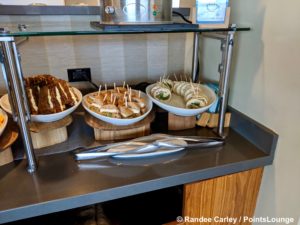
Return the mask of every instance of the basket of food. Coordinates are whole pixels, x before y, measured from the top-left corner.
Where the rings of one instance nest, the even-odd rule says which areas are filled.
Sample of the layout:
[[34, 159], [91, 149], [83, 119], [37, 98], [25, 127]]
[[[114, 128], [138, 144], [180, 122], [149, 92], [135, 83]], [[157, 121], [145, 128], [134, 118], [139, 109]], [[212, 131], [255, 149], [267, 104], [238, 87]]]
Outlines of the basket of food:
[[[34, 76], [25, 78], [25, 85], [28, 102], [30, 109], [32, 122], [52, 122], [60, 120], [69, 115], [80, 105], [82, 99], [82, 95], [80, 91], [76, 88], [72, 87], [64, 80], [58, 79], [53, 76], [49, 75], [38, 75]], [[6, 93], [0, 100], [0, 104], [3, 109], [11, 115], [12, 112], [8, 96]]]
[[194, 116], [206, 111], [214, 104], [217, 99], [215, 92], [208, 87], [202, 84], [185, 81], [173, 81], [169, 79], [162, 79], [162, 80], [147, 87], [146, 92], [149, 98], [156, 104], [160, 107], [173, 114], [186, 117], [189, 116]]
[[106, 89], [101, 91], [101, 87], [98, 92], [91, 93], [83, 97], [83, 106], [87, 112], [96, 118], [105, 122], [111, 124], [118, 126], [125, 126], [133, 124], [138, 122], [144, 119], [151, 112], [152, 108], [152, 102], [145, 93], [132, 89], [127, 86], [127, 89], [124, 84], [123, 87], [116, 87], [116, 86], [112, 89]]

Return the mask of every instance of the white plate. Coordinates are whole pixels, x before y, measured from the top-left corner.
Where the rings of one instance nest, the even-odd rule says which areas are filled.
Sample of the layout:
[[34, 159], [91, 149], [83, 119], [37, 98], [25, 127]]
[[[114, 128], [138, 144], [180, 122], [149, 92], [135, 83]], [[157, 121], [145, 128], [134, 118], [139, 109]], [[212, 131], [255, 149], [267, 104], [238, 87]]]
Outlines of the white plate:
[[123, 154], [112, 156], [113, 158], [118, 159], [132, 159], [143, 158], [150, 157], [161, 156], [178, 152], [182, 151], [186, 148], [176, 148], [171, 150], [169, 149], [165, 149], [163, 148], [159, 150], [158, 151], [146, 153], [138, 154]]
[[[73, 89], [76, 95], [79, 99], [79, 100], [76, 105], [64, 111], [58, 113], [41, 115], [31, 115], [31, 121], [34, 122], [44, 122], [44, 123], [48, 122], [52, 122], [57, 121], [71, 114], [80, 104], [82, 100], [82, 96], [81, 92], [77, 89], [73, 87]], [[6, 93], [0, 100], [0, 105], [7, 113], [12, 114], [12, 112], [8, 97], [8, 96]]]
[[153, 105], [152, 101], [149, 99], [145, 93], [141, 92], [141, 97], [145, 99], [146, 101], [147, 112], [140, 116], [135, 118], [127, 119], [121, 119], [104, 116], [93, 111], [89, 109], [88, 105], [87, 107], [86, 99], [89, 94], [84, 96], [82, 104], [86, 111], [96, 118], [111, 124], [119, 126], [125, 126], [133, 124], [142, 120], [151, 112]]
[[191, 109], [183, 108], [186, 106], [182, 97], [174, 93], [172, 93], [172, 97], [170, 101], [166, 102], [159, 101], [156, 99], [152, 97], [151, 92], [152, 88], [157, 84], [151, 84], [153, 85], [149, 85], [146, 89], [146, 92], [149, 97], [155, 104], [169, 112], [179, 116], [194, 116], [204, 112], [208, 110], [214, 103], [217, 99], [217, 97], [214, 91], [208, 87], [200, 84], [201, 88], [206, 96], [208, 97], [209, 104], [206, 106], [201, 108], [195, 109]]
[[0, 116], [1, 114], [4, 118], [4, 122], [1, 124], [0, 125], [0, 136], [1, 136], [5, 129], [7, 125], [8, 121], [8, 117], [6, 113], [1, 109], [0, 110]]

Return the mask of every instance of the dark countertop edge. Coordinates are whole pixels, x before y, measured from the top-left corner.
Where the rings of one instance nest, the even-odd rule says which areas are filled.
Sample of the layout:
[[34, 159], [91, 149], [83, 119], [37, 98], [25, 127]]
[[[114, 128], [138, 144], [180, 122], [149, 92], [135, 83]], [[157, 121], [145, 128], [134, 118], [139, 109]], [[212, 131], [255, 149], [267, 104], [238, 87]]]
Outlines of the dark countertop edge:
[[194, 182], [231, 174], [248, 170], [269, 165], [271, 165], [273, 161], [273, 155], [259, 158], [225, 165], [219, 167], [209, 168], [172, 176], [129, 185], [119, 187], [106, 190], [64, 199], [58, 199], [53, 201], [45, 202], [38, 204], [30, 205], [0, 212], [0, 224], [38, 216], [57, 212], [76, 208], [112, 200], [144, 193], [170, 187]]

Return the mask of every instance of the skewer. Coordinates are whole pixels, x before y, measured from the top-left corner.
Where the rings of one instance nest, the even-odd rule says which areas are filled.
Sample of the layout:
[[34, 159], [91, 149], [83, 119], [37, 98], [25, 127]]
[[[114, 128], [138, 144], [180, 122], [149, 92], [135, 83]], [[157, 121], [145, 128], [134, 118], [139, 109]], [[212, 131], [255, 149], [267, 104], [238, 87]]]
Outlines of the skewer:
[[127, 89], [129, 92], [129, 85], [127, 83]]
[[100, 85], [99, 87], [98, 94], [98, 98], [100, 96], [101, 88], [102, 90], [102, 85]]
[[139, 89], [139, 98], [141, 98], [141, 91]]
[[115, 105], [116, 100], [116, 96], [115, 96], [113, 101], [113, 105]]
[[116, 88], [116, 83], [114, 81], [114, 91]]
[[195, 95], [196, 95], [196, 91], [194, 86], [192, 82], [190, 82], [191, 88], [192, 88]]
[[107, 94], [105, 94], [105, 96], [103, 100], [104, 103], [107, 98]]
[[111, 94], [110, 102], [113, 102], [113, 94]]
[[107, 94], [107, 84], [105, 82], [105, 91]]
[[125, 106], [128, 107], [127, 97], [125, 97]]
[[117, 92], [120, 93], [119, 87], [117, 87]]
[[123, 85], [123, 87], [124, 89], [126, 84], [124, 80]]
[[132, 89], [130, 87], [129, 98], [130, 103], [132, 100]]
[[178, 81], [176, 74], [174, 73], [175, 80]]

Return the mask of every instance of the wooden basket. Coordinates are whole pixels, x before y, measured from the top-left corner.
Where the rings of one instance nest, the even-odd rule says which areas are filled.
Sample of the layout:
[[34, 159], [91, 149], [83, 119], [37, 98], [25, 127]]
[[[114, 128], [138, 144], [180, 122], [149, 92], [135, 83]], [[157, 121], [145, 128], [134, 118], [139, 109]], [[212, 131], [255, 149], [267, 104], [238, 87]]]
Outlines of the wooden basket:
[[153, 121], [155, 116], [153, 112], [152, 112], [144, 119], [134, 124], [126, 126], [118, 126], [107, 123], [98, 119], [87, 113], [85, 113], [85, 120], [88, 125], [94, 129], [94, 132], [95, 140], [100, 141], [107, 140], [111, 141], [116, 140], [129, 139], [143, 136], [151, 134], [150, 133], [150, 125], [152, 121]]
[[187, 116], [189, 117], [178, 116], [171, 113], [168, 113], [168, 130], [174, 130], [172, 131], [179, 130], [183, 130], [193, 128], [196, 126], [196, 116]]
[[69, 126], [72, 122], [73, 121], [72, 116], [69, 115], [63, 119], [55, 122], [47, 123], [31, 122], [29, 128], [30, 126], [31, 136], [32, 142], [34, 149], [39, 149], [41, 148], [50, 146], [61, 143], [67, 140], [68, 136], [67, 131], [67, 126]]

